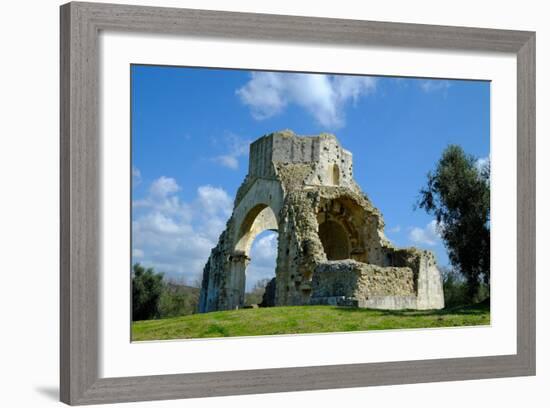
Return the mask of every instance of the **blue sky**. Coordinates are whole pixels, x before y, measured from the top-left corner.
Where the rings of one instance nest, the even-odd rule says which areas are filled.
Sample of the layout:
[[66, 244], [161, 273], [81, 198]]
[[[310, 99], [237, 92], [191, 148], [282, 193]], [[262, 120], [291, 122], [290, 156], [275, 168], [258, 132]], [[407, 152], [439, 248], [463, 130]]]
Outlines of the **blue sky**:
[[[131, 69], [133, 198], [132, 212], [133, 236], [132, 260], [164, 272], [169, 276], [193, 285], [200, 278], [204, 264], [231, 212], [234, 195], [247, 172], [249, 143], [265, 134], [284, 129], [291, 129], [298, 134], [311, 135], [326, 132], [334, 133], [344, 147], [353, 153], [355, 179], [385, 218], [387, 237], [397, 246], [417, 246], [435, 251], [440, 265], [448, 264], [446, 252], [437, 233], [433, 218], [420, 209], [413, 210], [420, 188], [425, 184], [427, 172], [434, 167], [444, 148], [450, 144], [460, 144], [466, 152], [484, 161], [489, 156], [490, 112], [490, 82], [480, 81], [416, 79], [388, 77], [344, 76], [258, 72], [233, 70], [132, 65]], [[263, 233], [255, 240], [251, 254], [252, 261], [247, 271], [247, 287], [251, 287], [257, 279], [274, 276], [276, 233]]]

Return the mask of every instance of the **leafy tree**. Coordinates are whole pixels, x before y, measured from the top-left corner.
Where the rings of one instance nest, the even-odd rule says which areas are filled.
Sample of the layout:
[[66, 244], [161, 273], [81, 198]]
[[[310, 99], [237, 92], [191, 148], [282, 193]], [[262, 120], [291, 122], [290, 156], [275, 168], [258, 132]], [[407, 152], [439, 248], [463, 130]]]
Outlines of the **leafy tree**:
[[133, 265], [132, 284], [132, 320], [146, 320], [160, 317], [159, 303], [163, 290], [163, 273], [155, 273], [154, 268], [144, 268], [138, 263]]
[[427, 185], [421, 190], [418, 205], [429, 213], [434, 215], [440, 228], [440, 232], [448, 252], [451, 264], [464, 275], [467, 287], [467, 296], [472, 302], [477, 297], [482, 281], [488, 286], [490, 275], [490, 202], [489, 167], [488, 163], [479, 168], [477, 160], [471, 155], [467, 155], [462, 148], [456, 145], [450, 145], [444, 151], [434, 171], [430, 171], [427, 176]]

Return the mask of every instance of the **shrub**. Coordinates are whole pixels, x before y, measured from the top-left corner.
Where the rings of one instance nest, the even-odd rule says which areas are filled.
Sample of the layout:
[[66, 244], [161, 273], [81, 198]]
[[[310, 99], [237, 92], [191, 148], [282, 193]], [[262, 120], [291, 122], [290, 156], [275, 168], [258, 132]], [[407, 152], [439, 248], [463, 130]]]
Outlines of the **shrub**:
[[480, 278], [481, 281], [473, 297], [472, 297], [468, 283], [465, 277], [459, 272], [455, 270], [443, 267], [439, 267], [442, 273], [445, 305], [446, 308], [451, 308], [469, 305], [481, 302], [489, 298], [490, 294], [489, 285], [487, 284]]
[[165, 282], [160, 300], [159, 310], [161, 318], [189, 315], [198, 312], [199, 289], [168, 281], [169, 282]]
[[163, 289], [163, 274], [154, 272], [153, 268], [146, 269], [138, 263], [133, 266], [132, 281], [132, 321], [152, 319], [160, 317], [159, 302]]

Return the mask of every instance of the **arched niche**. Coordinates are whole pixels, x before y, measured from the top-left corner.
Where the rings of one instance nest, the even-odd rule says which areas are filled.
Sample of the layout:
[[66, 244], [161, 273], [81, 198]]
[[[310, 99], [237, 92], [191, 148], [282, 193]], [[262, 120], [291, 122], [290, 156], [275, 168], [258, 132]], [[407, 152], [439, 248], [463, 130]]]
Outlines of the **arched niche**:
[[367, 221], [364, 210], [359, 204], [349, 197], [345, 196], [327, 199], [322, 198], [319, 205], [317, 215], [317, 221], [319, 225], [319, 236], [328, 259], [330, 260], [351, 259], [361, 262], [366, 262], [368, 258], [368, 250], [366, 245]]
[[338, 164], [329, 164], [328, 167], [328, 180], [329, 184], [335, 186], [339, 186], [340, 184], [340, 170]]
[[332, 220], [327, 220], [319, 225], [319, 237], [328, 260], [336, 260], [349, 259], [351, 254], [349, 234], [343, 225], [336, 221]]
[[338, 186], [340, 185], [340, 170], [338, 165], [337, 164], [333, 164], [332, 175], [332, 179], [333, 185]]

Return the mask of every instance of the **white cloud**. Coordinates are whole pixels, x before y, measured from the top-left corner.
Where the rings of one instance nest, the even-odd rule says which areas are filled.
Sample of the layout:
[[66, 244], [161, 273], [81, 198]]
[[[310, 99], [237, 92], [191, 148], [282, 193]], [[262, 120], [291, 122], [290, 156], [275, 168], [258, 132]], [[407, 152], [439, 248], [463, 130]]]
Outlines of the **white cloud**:
[[147, 214], [139, 219], [140, 223], [139, 225], [141, 230], [143, 230], [161, 234], [182, 234], [186, 232], [190, 232], [191, 228], [187, 225], [178, 221], [177, 219], [158, 211], [154, 211]]
[[344, 105], [350, 101], [357, 102], [360, 97], [374, 91], [376, 87], [376, 79], [368, 76], [338, 76], [318, 74], [283, 73], [265, 72], [255, 72], [248, 83], [236, 91], [242, 102], [250, 107], [253, 117], [258, 120], [269, 118], [282, 112], [287, 106], [292, 104], [297, 105], [309, 112], [323, 126], [331, 128], [342, 127], [345, 123]]
[[214, 157], [212, 160], [222, 166], [235, 170], [239, 168], [239, 158], [247, 155], [249, 149], [250, 141], [242, 138], [232, 133], [229, 133], [224, 136], [223, 143], [227, 152], [223, 154]]
[[420, 87], [424, 92], [429, 93], [439, 91], [446, 91], [451, 85], [450, 81], [446, 80], [430, 79], [426, 80], [424, 80], [420, 82]]
[[149, 195], [143, 199], [135, 200], [131, 203], [134, 209], [146, 208], [152, 211], [154, 210], [161, 214], [168, 214], [172, 216], [177, 216], [187, 220], [190, 215], [190, 205], [186, 203], [181, 202], [176, 193], [181, 190], [175, 179], [163, 176], [152, 182], [149, 188]]
[[165, 197], [170, 194], [174, 193], [180, 190], [180, 188], [177, 183], [175, 179], [163, 176], [153, 182], [150, 188], [150, 193], [154, 196], [161, 197]]
[[210, 185], [199, 186], [197, 191], [198, 201], [202, 210], [209, 214], [221, 213], [227, 216], [231, 215], [233, 201], [229, 195], [222, 188], [214, 187]]
[[488, 165], [490, 161], [489, 157], [484, 157], [478, 159], [475, 164], [477, 170], [480, 172]]
[[411, 228], [409, 234], [409, 239], [413, 244], [431, 246], [435, 246], [441, 239], [438, 225], [436, 220], [432, 220], [431, 222], [427, 224], [424, 228], [416, 227]]
[[132, 227], [133, 262], [139, 262], [173, 278], [182, 279], [191, 285], [202, 278], [202, 271], [212, 248], [216, 245], [219, 236], [223, 230], [232, 208], [232, 200], [223, 189], [209, 185], [200, 186], [196, 192], [196, 197], [189, 202], [183, 202], [177, 194], [182, 190], [174, 178], [161, 177], [151, 183], [148, 196], [133, 203], [134, 211]]
[[241, 98], [241, 101], [252, 108], [252, 113], [255, 118], [261, 120], [272, 116], [282, 111], [287, 103], [286, 99], [282, 92], [286, 87], [283, 74], [267, 72], [261, 73], [252, 73], [252, 79], [244, 86], [236, 91], [237, 95]]

